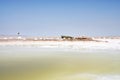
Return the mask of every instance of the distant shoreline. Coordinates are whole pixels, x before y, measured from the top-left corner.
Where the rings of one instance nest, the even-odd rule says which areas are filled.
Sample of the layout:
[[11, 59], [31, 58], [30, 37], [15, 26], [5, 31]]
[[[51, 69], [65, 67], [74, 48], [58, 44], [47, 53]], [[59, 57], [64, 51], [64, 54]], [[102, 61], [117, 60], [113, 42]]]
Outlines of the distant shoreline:
[[95, 42], [99, 41], [98, 42], [102, 39], [120, 39], [120, 36], [114, 36], [116, 37], [111, 36], [110, 38], [110, 36], [104, 37], [98, 37], [100, 36], [96, 37], [89, 37], [85, 36], [75, 37], [68, 36], [54, 37], [32, 37], [18, 36], [0, 36], [0, 42], [4, 42], [13, 41], [26, 41], [24, 42], [29, 41], [97, 41]]
[[2, 47], [7, 46], [22, 46], [37, 47], [52, 48], [61, 48], [76, 49], [99, 49], [120, 50], [120, 37], [116, 38], [102, 38], [104, 37], [100, 38], [95, 38], [91, 37], [93, 38], [89, 37], [91, 38], [87, 37], [89, 38], [80, 37], [74, 38], [75, 39], [69, 38], [70, 37], [64, 39], [64, 38], [59, 37], [47, 38], [49, 37], [44, 38], [38, 37], [23, 37], [19, 36], [17, 37], [0, 37], [0, 45], [1, 47], [4, 46]]

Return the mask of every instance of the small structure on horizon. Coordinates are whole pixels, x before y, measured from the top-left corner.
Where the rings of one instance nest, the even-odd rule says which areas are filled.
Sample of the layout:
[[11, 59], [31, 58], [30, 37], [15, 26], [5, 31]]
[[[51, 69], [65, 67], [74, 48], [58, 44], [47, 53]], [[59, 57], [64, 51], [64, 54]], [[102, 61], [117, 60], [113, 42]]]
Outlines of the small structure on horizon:
[[21, 35], [20, 37], [20, 32], [18, 32], [17, 35], [18, 35], [17, 39], [22, 39]]
[[62, 36], [60, 37], [64, 40], [73, 40], [74, 38], [75, 37], [67, 36]]
[[20, 32], [18, 32], [17, 34], [19, 37], [20, 33]]

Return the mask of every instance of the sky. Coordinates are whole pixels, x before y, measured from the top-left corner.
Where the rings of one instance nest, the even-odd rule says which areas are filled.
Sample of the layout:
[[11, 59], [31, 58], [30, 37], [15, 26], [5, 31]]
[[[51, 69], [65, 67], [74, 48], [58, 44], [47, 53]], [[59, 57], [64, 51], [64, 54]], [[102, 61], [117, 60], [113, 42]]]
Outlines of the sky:
[[0, 0], [0, 35], [16, 35], [19, 31], [21, 35], [32, 36], [58, 36], [62, 35], [81, 36], [120, 36], [120, 0]]

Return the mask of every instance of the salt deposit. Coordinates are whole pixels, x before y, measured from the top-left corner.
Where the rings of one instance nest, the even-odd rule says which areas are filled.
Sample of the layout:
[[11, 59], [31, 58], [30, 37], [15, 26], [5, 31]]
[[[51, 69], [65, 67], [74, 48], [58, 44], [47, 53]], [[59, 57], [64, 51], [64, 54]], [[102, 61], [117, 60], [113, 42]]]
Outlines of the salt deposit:
[[79, 49], [111, 49], [120, 50], [120, 39], [96, 39], [99, 41], [14, 41], [0, 42], [1, 47], [2, 46], [6, 46], [9, 45], [10, 46], [14, 45], [19, 46], [34, 46], [41, 47], [56, 48], [54, 47], [59, 48], [64, 48]]

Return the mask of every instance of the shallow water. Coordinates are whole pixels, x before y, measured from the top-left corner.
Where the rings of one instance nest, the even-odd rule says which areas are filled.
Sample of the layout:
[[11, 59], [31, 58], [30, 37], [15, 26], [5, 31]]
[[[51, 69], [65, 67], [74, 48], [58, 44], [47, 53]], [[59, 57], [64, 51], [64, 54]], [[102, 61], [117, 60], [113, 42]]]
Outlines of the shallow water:
[[120, 80], [120, 51], [114, 50], [97, 50], [81, 49], [77, 50], [68, 48], [44, 48], [32, 46], [33, 47], [25, 46], [0, 46], [0, 80]]

